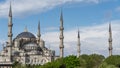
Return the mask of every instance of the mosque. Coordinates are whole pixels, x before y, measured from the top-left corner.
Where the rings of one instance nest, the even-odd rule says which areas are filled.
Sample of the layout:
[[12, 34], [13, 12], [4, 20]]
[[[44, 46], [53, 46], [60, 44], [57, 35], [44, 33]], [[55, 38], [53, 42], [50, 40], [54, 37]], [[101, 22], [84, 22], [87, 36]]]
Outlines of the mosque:
[[3, 49], [0, 53], [0, 68], [12, 68], [12, 64], [17, 61], [18, 62], [23, 64], [38, 65], [42, 65], [48, 62], [50, 62], [60, 57], [63, 57], [64, 53], [62, 52], [64, 51], [63, 48], [64, 50], [63, 39], [64, 39], [63, 34], [64, 27], [63, 26], [63, 20], [62, 13], [61, 11], [60, 24], [60, 47], [59, 45], [60, 51], [60, 56], [56, 56], [55, 53], [55, 51], [53, 50], [51, 50], [45, 46], [45, 41], [41, 39], [40, 26], [40, 21], [38, 24], [38, 28], [37, 37], [33, 34], [32, 33], [27, 31], [27, 29], [23, 32], [22, 32], [19, 34], [13, 39], [12, 38], [13, 35], [12, 30], [13, 23], [12, 22], [12, 8], [10, 3], [10, 6], [8, 18], [9, 18], [8, 23], [8, 40], [5, 45]]
[[[40, 26], [40, 21], [38, 24], [38, 28], [37, 37], [33, 34], [32, 33], [27, 31], [27, 29], [23, 32], [22, 32], [19, 34], [13, 39], [12, 40], [13, 35], [12, 30], [13, 23], [12, 22], [12, 8], [10, 3], [10, 6], [8, 18], [8, 39], [5, 45], [6, 45], [0, 53], [0, 68], [12, 68], [13, 63], [16, 61], [22, 64], [38, 65], [42, 65], [48, 62], [51, 62], [57, 59], [57, 58], [61, 58], [64, 57], [64, 38], [63, 31], [64, 33], [63, 20], [63, 15], [61, 10], [60, 21], [60, 33], [59, 40], [60, 38], [59, 49], [60, 49], [59, 52], [60, 52], [58, 57], [57, 55], [56, 57], [55, 52], [54, 50], [51, 50], [45, 46], [45, 41], [41, 39]], [[113, 55], [112, 54], [112, 35], [111, 24], [109, 24], [109, 49], [108, 47], [109, 52], [109, 56]], [[78, 33], [77, 50], [76, 48], [77, 52], [77, 57], [81, 56], [80, 55], [80, 44], [81, 46], [80, 40], [80, 36], [79, 31], [78, 29]]]

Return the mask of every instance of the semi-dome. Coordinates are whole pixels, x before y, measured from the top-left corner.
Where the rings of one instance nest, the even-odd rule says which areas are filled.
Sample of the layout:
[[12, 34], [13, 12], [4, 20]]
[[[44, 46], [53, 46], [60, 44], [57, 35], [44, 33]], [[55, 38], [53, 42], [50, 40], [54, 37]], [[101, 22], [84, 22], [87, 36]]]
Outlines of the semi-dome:
[[18, 34], [16, 38], [36, 38], [32, 33], [28, 32], [23, 32], [19, 34]]

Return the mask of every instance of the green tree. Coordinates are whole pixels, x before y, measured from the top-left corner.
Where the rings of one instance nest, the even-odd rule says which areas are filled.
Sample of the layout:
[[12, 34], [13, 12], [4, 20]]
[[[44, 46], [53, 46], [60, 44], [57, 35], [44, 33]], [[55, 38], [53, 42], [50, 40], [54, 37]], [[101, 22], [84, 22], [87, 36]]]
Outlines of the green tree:
[[105, 58], [104, 56], [96, 54], [92, 54], [91, 56], [90, 54], [91, 64], [93, 68], [98, 68]]
[[82, 61], [83, 64], [79, 67], [88, 68], [98, 68], [105, 58], [104, 56], [96, 54], [88, 55], [84, 54], [82, 55], [78, 58], [83, 58], [79, 61]]
[[104, 60], [104, 62], [105, 62], [109, 65], [115, 65], [115, 66], [120, 68], [120, 55], [113, 55], [109, 57]]
[[39, 67], [40, 68], [58, 68], [62, 67], [63, 68], [64, 64], [63, 62], [63, 58], [60, 58], [52, 62], [49, 62]]
[[64, 63], [66, 66], [66, 68], [73, 68], [81, 66], [80, 65], [79, 57], [78, 59], [76, 56], [71, 55], [64, 58]]
[[118, 68], [114, 65], [109, 65], [105, 62], [104, 62], [98, 67], [101, 68]]

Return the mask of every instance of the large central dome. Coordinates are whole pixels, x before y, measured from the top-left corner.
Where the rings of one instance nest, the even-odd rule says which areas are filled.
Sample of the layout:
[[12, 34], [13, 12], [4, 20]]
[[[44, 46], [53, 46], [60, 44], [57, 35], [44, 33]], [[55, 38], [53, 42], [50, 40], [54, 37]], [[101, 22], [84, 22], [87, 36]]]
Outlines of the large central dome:
[[23, 32], [19, 34], [18, 34], [16, 38], [36, 38], [32, 33], [28, 32]]

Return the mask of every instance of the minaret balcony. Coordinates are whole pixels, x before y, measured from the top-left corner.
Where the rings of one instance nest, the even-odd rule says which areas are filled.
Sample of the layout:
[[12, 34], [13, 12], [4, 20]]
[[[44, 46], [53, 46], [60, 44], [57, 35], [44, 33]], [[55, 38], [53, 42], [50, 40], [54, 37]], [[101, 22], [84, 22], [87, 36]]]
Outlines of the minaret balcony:
[[112, 39], [110, 37], [109, 42], [112, 42]]
[[12, 37], [14, 35], [10, 33], [9, 32], [8, 37]]
[[80, 51], [76, 51], [79, 53], [80, 53]]
[[114, 48], [110, 47], [109, 46], [109, 50], [112, 50]]
[[60, 39], [64, 39], [64, 36], [60, 35], [59, 39], [60, 37]]
[[38, 38], [42, 36], [39, 34], [37, 34]]
[[64, 48], [64, 45], [61, 45], [58, 47], [63, 48]]
[[13, 25], [14, 24], [10, 23], [9, 22], [8, 27], [12, 27]]
[[60, 27], [60, 30], [64, 30], [64, 27]]

